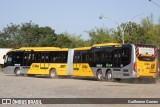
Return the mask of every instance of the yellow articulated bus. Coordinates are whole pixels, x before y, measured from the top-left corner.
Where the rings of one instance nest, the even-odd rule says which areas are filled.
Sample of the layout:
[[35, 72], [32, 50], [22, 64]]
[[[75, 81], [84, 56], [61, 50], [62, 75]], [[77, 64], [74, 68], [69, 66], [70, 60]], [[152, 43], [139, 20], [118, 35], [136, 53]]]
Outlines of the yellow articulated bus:
[[[67, 63], [66, 63], [68, 55], [68, 48], [64, 48], [52, 47], [24, 47], [22, 48], [13, 50], [7, 53], [5, 57], [4, 72], [4, 73], [9, 74], [14, 74], [18, 76], [19, 75], [26, 74], [30, 76], [39, 75], [46, 75], [53, 76], [53, 72], [51, 75], [50, 69], [52, 72], [51, 68], [61, 68], [61, 71], [65, 71], [66, 72], [66, 67]], [[62, 72], [62, 74], [65, 74], [66, 76], [66, 73]], [[59, 64], [60, 62], [60, 66]], [[63, 68], [62, 66], [63, 64]]]
[[97, 80], [102, 80], [113, 81], [114, 79], [118, 80], [128, 78], [132, 78], [149, 77], [156, 78], [156, 76], [158, 69], [157, 49], [156, 47], [151, 45], [135, 44], [98, 44], [88, 48], [75, 48], [74, 51], [74, 55], [73, 66], [72, 75], [75, 76], [84, 76], [97, 78]]
[[[91, 47], [73, 48], [74, 49], [62, 48], [58, 48], [50, 49], [52, 48], [34, 49], [27, 49], [30, 51], [28, 51], [24, 48], [19, 49], [19, 50], [23, 50], [22, 53], [21, 59], [15, 59], [16, 56], [18, 51], [16, 49], [14, 52], [10, 52], [6, 55], [6, 59], [4, 71], [7, 72], [9, 71], [16, 74], [17, 75], [23, 74], [34, 75], [48, 75], [53, 78], [57, 77], [58, 76], [69, 76], [90, 77], [95, 78], [98, 80], [104, 80], [111, 81], [114, 79], [118, 79], [116, 80], [127, 78], [132, 78], [149, 77], [156, 78], [157, 71], [158, 67], [157, 56], [157, 49], [156, 47], [151, 45], [137, 44], [127, 44], [111, 43], [108, 43], [104, 44], [96, 44]], [[19, 60], [20, 61], [15, 61], [15, 60]], [[23, 69], [28, 68], [25, 70]]]

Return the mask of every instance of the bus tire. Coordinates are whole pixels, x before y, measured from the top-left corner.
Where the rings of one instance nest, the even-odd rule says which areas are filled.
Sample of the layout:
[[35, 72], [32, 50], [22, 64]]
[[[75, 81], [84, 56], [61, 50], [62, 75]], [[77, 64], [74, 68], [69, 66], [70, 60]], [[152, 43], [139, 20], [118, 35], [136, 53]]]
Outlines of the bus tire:
[[102, 70], [98, 70], [96, 73], [96, 77], [98, 81], [100, 81], [104, 80], [102, 72]]
[[16, 76], [20, 76], [21, 74], [20, 68], [16, 68], [14, 71], [14, 72]]
[[49, 76], [51, 78], [57, 78], [57, 74], [55, 69], [50, 69]]
[[105, 77], [106, 81], [111, 82], [113, 81], [113, 77], [112, 72], [110, 69], [106, 74]]

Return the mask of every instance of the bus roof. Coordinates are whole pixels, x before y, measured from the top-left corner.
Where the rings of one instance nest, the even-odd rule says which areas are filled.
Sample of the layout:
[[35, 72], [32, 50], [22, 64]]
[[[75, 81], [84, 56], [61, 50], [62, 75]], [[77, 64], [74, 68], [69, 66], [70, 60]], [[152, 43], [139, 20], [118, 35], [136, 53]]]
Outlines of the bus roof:
[[101, 44], [96, 44], [91, 47], [103, 46], [118, 46], [122, 44], [120, 43], [105, 43]]
[[138, 46], [147, 47], [145, 46], [150, 47], [156, 47], [156, 46], [148, 44], [135, 44], [133, 45]]
[[12, 50], [15, 51], [68, 51], [68, 48], [64, 48], [54, 47], [23, 47], [21, 48]]
[[74, 48], [74, 50], [88, 50], [92, 48], [92, 47], [96, 47], [107, 46], [120, 46], [122, 44], [118, 43], [105, 43], [101, 44], [95, 44], [91, 47], [84, 47]]
[[74, 50], [88, 50], [92, 48], [90, 47], [82, 47], [78, 48], [74, 48]]
[[22, 47], [18, 49], [23, 50], [48, 50], [57, 49], [61, 49], [58, 47]]
[[68, 51], [68, 48], [61, 48], [57, 49], [51, 48], [53, 49], [45, 49], [33, 50], [31, 51]]

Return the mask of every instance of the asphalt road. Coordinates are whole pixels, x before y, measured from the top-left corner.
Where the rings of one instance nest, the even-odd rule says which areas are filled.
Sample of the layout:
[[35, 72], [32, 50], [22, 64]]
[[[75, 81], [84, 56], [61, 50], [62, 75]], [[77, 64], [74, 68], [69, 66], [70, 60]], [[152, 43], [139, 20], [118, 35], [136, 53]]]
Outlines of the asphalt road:
[[[0, 98], [160, 98], [160, 83], [158, 80], [157, 82], [145, 80], [141, 81], [137, 80], [131, 81], [133, 80], [124, 80], [120, 82], [113, 82], [97, 81], [93, 79], [82, 79], [76, 78], [68, 79], [70, 78], [51, 79], [43, 76], [37, 77], [17, 76], [19, 77], [12, 75], [6, 75], [2, 73], [4, 72], [0, 72]], [[108, 106], [117, 107], [121, 106], [124, 107], [133, 106], [133, 107], [137, 106], [141, 107], [144, 106], [140, 104], [132, 105], [125, 104], [119, 105], [110, 104]], [[65, 104], [66, 105], [40, 105], [43, 106], [54, 106], [67, 107], [82, 106], [81, 104], [72, 105], [74, 104], [69, 105]], [[95, 104], [89, 104], [87, 105], [83, 105], [84, 106], [97, 107], [102, 106], [100, 107], [104, 107], [108, 105], [104, 104], [99, 104], [101, 105]], [[149, 104], [151, 105], [144, 105], [148, 107], [154, 107], [159, 107], [160, 105], [153, 105]], [[30, 105], [33, 106], [38, 106], [36, 105]], [[1, 106], [6, 106], [4, 105], [0, 105]], [[11, 105], [9, 106], [13, 106], [15, 105]], [[28, 105], [24, 105], [22, 106], [26, 106]]]

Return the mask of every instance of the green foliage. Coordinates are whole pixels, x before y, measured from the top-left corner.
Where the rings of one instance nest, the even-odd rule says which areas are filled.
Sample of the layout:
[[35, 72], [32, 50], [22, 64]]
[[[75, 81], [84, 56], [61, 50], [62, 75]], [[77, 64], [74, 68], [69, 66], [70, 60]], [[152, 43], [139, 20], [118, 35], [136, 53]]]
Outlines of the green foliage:
[[150, 38], [148, 42], [150, 43], [148, 44], [154, 44], [152, 45], [160, 46], [160, 24], [156, 24], [158, 25], [155, 25], [152, 29], [148, 30], [147, 34], [148, 33], [149, 36], [150, 34]]
[[54, 46], [54, 42], [57, 38], [57, 36], [54, 32], [54, 30], [53, 30], [49, 27], [40, 27], [31, 22], [27, 23], [22, 23], [21, 25], [17, 25], [13, 24], [9, 25], [5, 28], [3, 30], [0, 34], [1, 43], [0, 44], [1, 47], [8, 47], [17, 48], [27, 46]]
[[70, 47], [72, 45], [72, 41], [68, 38], [68, 36], [64, 34], [60, 34], [59, 36], [58, 34], [58, 37], [56, 41], [55, 40], [55, 45], [59, 47], [65, 48], [66, 47]]
[[83, 45], [84, 41], [85, 40], [81, 39], [81, 36], [69, 35], [71, 34], [65, 33], [61, 33], [63, 34], [59, 34], [56, 41], [55, 42], [55, 46], [61, 47], [66, 48], [64, 47], [72, 48], [77, 47], [81, 47], [85, 45]]
[[90, 37], [90, 45], [102, 43], [113, 42], [113, 39], [111, 34], [109, 33], [112, 31], [106, 28], [94, 28], [96, 29], [92, 29], [92, 30], [88, 32]]
[[127, 25], [125, 31], [124, 29], [125, 34], [124, 32], [125, 38], [125, 42], [128, 43], [134, 43], [141, 44], [145, 44], [146, 40], [147, 38], [149, 38], [144, 35], [144, 31], [140, 24], [137, 24], [133, 22], [129, 22]]
[[56, 35], [55, 30], [50, 27], [46, 26], [45, 27], [41, 27], [36, 24], [32, 23], [31, 21], [26, 23], [18, 24], [19, 25], [15, 24], [12, 23], [6, 27], [1, 31], [0, 32], [0, 48], [12, 48], [27, 47], [31, 47], [31, 46], [35, 47], [46, 46], [50, 46], [66, 48], [82, 47], [87, 46], [92, 46], [93, 44], [106, 43], [117, 42], [122, 43], [122, 35], [124, 30], [124, 39], [125, 43], [129, 43], [148, 44], [152, 44], [158, 46], [160, 46], [160, 24], [153, 24], [153, 17], [151, 14], [151, 16], [144, 19], [142, 19], [141, 24], [139, 24], [132, 22], [127, 23], [123, 23], [115, 29], [101, 28], [95, 28], [87, 32], [90, 38], [87, 40], [83, 40], [80, 35], [66, 33], [57, 34]]

